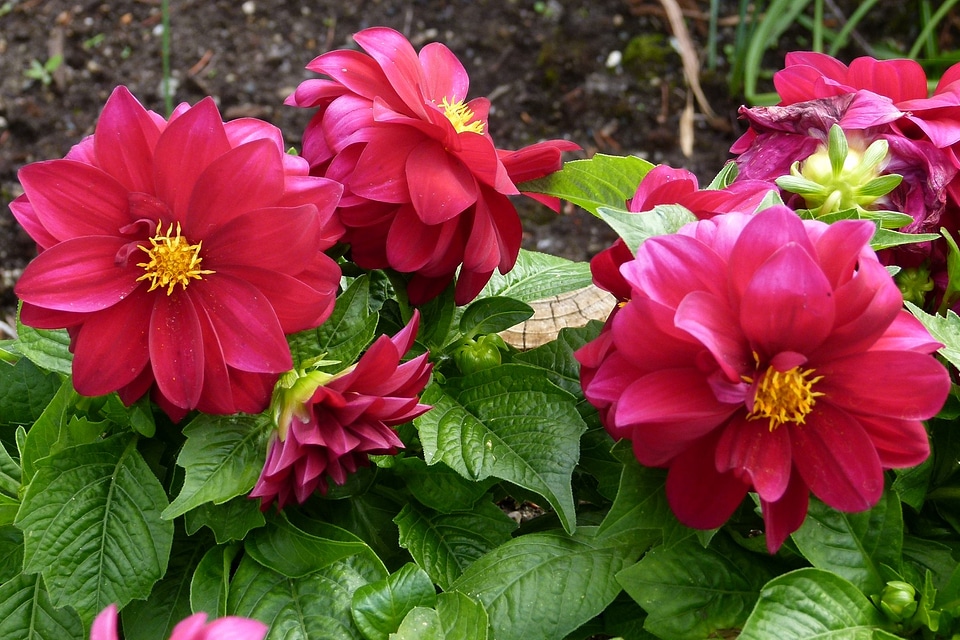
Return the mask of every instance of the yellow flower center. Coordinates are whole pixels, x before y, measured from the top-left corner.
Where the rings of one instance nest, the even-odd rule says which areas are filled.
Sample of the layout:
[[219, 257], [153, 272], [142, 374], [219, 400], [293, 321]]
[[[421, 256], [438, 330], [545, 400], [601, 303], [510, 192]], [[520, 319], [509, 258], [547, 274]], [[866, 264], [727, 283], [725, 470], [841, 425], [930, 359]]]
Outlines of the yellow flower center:
[[[798, 366], [783, 372], [778, 371], [771, 366], [763, 373], [755, 392], [753, 408], [748, 414], [747, 419], [752, 420], [765, 418], [769, 420], [770, 432], [785, 423], [803, 424], [807, 415], [812, 411], [818, 397], [825, 394], [813, 390], [813, 386], [823, 378], [823, 376], [812, 377], [814, 369], [803, 370]], [[753, 379], [745, 378], [747, 382], [752, 383]]]
[[456, 131], [460, 133], [467, 131], [479, 134], [483, 134], [484, 124], [481, 120], [470, 121], [474, 119], [474, 112], [461, 101], [450, 103], [447, 98], [443, 98], [441, 105], [444, 110], [444, 114], [453, 125]]
[[164, 234], [162, 230], [162, 223], [158, 222], [156, 235], [150, 239], [151, 247], [139, 246], [149, 257], [149, 261], [136, 264], [147, 272], [136, 280], [139, 281], [151, 279], [150, 292], [161, 287], [167, 287], [167, 295], [171, 295], [176, 284], [180, 284], [184, 290], [191, 279], [200, 280], [203, 275], [215, 273], [214, 271], [199, 269], [202, 259], [199, 255], [202, 242], [192, 246], [182, 235], [179, 221], [176, 225], [176, 231], [174, 236], [172, 223]]

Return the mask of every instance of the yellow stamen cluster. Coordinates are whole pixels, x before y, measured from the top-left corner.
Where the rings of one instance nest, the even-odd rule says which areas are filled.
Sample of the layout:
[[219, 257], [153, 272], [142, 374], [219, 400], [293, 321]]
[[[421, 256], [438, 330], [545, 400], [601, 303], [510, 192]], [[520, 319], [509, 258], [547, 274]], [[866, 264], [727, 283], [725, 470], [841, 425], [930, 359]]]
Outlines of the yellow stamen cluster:
[[181, 234], [181, 225], [177, 222], [175, 235], [172, 235], [174, 230], [172, 222], [164, 234], [162, 230], [162, 223], [158, 222], [156, 235], [150, 239], [151, 247], [139, 246], [149, 257], [149, 262], [136, 264], [147, 272], [136, 281], [151, 280], [150, 291], [167, 286], [167, 295], [171, 295], [176, 284], [180, 284], [184, 290], [191, 279], [199, 280], [205, 275], [214, 273], [214, 271], [199, 269], [202, 259], [199, 254], [202, 242], [192, 246]]
[[[768, 418], [770, 432], [785, 423], [803, 424], [807, 415], [812, 411], [818, 397], [825, 394], [813, 390], [813, 386], [823, 378], [823, 376], [812, 377], [814, 369], [801, 370], [798, 366], [781, 373], [771, 366], [762, 375], [756, 389], [752, 411], [746, 416], [750, 420]], [[753, 379], [745, 378], [747, 382], [752, 383]]]
[[479, 134], [483, 134], [484, 124], [482, 120], [473, 120], [475, 116], [473, 111], [462, 101], [458, 101], [453, 103], [449, 102], [447, 98], [443, 98], [441, 105], [444, 110], [444, 114], [453, 125], [456, 131], [460, 133], [467, 131]]

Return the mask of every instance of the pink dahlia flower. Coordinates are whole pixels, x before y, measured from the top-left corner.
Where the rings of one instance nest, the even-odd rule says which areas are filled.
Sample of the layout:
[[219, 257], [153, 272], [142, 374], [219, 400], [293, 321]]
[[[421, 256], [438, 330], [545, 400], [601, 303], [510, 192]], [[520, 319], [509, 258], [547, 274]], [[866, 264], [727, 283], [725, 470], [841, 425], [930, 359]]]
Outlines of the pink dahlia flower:
[[75, 146], [64, 159], [30, 164], [18, 173], [25, 193], [10, 205], [13, 214], [37, 243], [41, 253], [26, 268], [14, 291], [23, 300], [21, 319], [27, 325], [44, 329], [67, 328], [71, 337], [74, 385], [80, 394], [95, 396], [117, 391], [128, 405], [149, 391], [174, 420], [195, 408], [210, 413], [260, 412], [267, 406], [274, 381], [293, 364], [284, 335], [316, 326], [331, 314], [340, 275], [337, 264], [321, 252], [334, 243], [342, 230], [331, 218], [342, 188], [330, 180], [309, 176], [307, 162], [285, 153], [280, 131], [265, 122], [246, 118], [224, 124], [212, 99], [178, 107], [169, 121], [143, 108], [125, 87], [118, 87], [107, 101], [94, 134]]
[[[263, 640], [269, 630], [266, 624], [252, 619], [230, 616], [217, 619], [209, 623], [205, 622], [208, 614], [200, 612], [185, 619], [175, 626], [169, 640]], [[117, 605], [111, 604], [98, 615], [92, 624], [90, 640], [118, 640], [117, 623]]]
[[869, 221], [847, 220], [829, 225], [801, 219], [782, 205], [752, 215], [733, 213], [689, 224], [677, 234], [648, 239], [621, 271], [631, 288], [630, 300], [618, 310], [606, 333], [577, 352], [577, 358], [591, 374], [582, 380], [586, 398], [599, 409], [606, 428], [615, 439], [629, 438], [641, 464], [667, 468], [667, 499], [681, 523], [705, 530], [723, 525], [751, 489], [759, 495], [769, 550], [773, 553], [804, 520], [810, 491], [835, 509], [849, 512], [867, 509], [877, 502], [884, 488], [884, 469], [914, 466], [929, 456], [929, 444], [922, 420], [935, 416], [949, 394], [948, 371], [930, 355], [940, 346], [912, 316], [902, 310], [902, 295], [868, 244], [875, 227]]
[[393, 454], [404, 445], [391, 427], [410, 421], [431, 408], [419, 403], [418, 395], [428, 382], [432, 367], [426, 353], [401, 364], [401, 358], [412, 348], [418, 328], [419, 314], [416, 310], [409, 324], [393, 337], [380, 336], [354, 365], [332, 377], [317, 371], [292, 375], [292, 379], [281, 382], [275, 398], [275, 415], [278, 428], [271, 442], [265, 466], [249, 497], [262, 497], [261, 508], [265, 510], [274, 499], [281, 510], [292, 498], [302, 504], [316, 490], [327, 493], [327, 477], [342, 485], [348, 474], [369, 463], [369, 455]]
[[469, 80], [461, 63], [447, 47], [438, 43], [427, 44], [418, 54], [401, 33], [379, 26], [356, 33], [354, 39], [366, 51], [336, 50], [317, 57], [306, 68], [329, 77], [304, 81], [286, 103], [318, 110], [304, 132], [302, 155], [310, 161], [313, 172], [342, 182], [346, 188], [337, 214], [347, 230], [343, 240], [351, 245], [352, 259], [364, 269], [389, 268], [412, 275], [408, 287], [411, 302], [418, 305], [436, 296], [452, 281], [459, 267], [455, 296], [458, 304], [469, 302], [477, 295], [496, 268], [505, 273], [513, 267], [520, 248], [522, 231], [519, 217], [508, 196], [518, 194], [516, 183], [543, 176], [561, 168], [560, 152], [580, 148], [566, 141], [547, 141], [516, 151], [496, 150], [488, 129], [489, 100], [480, 97], [466, 102]]

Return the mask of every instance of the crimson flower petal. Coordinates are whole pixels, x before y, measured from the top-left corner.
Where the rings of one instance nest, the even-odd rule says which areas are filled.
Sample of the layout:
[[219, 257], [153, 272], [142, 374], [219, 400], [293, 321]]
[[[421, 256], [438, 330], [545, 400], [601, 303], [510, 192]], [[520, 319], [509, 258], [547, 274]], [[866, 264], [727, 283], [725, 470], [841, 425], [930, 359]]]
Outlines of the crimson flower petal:
[[462, 64], [446, 46], [440, 43], [431, 43], [424, 46], [419, 53], [419, 59], [423, 72], [423, 98], [438, 104], [445, 98], [450, 103], [458, 102], [464, 99], [469, 89], [469, 78]]
[[409, 109], [416, 114], [422, 114], [424, 98], [421, 88], [424, 84], [423, 71], [418, 57], [411, 44], [397, 31], [383, 27], [373, 27], [354, 34], [354, 39], [379, 65], [391, 86]]
[[762, 499], [770, 502], [778, 500], [786, 492], [792, 469], [791, 440], [786, 428], [780, 427], [771, 430], [765, 420], [749, 420], [743, 415], [737, 415], [723, 429], [716, 447], [716, 469], [721, 473], [731, 471], [742, 477], [746, 476], [750, 478], [752, 485]]
[[152, 310], [144, 291], [140, 291], [101, 313], [91, 315], [78, 330], [73, 345], [74, 357], [72, 371], [75, 388], [79, 393], [90, 396], [104, 395], [129, 384], [137, 378], [147, 365], [149, 358], [148, 337], [147, 328], [149, 324]]
[[128, 191], [149, 193], [153, 191], [153, 165], [150, 159], [161, 132], [155, 121], [125, 86], [120, 86], [115, 89], [106, 103], [97, 124], [94, 136], [94, 144], [99, 167], [123, 184]]
[[247, 265], [287, 273], [308, 264], [317, 250], [321, 229], [316, 207], [312, 205], [304, 205], [297, 207], [270, 207], [247, 212], [227, 222], [210, 238], [203, 244], [203, 267], [216, 271], [223, 265]]
[[847, 413], [826, 402], [817, 403], [817, 411], [809, 416], [806, 425], [788, 426], [795, 454], [794, 462], [801, 476], [813, 494], [832, 507], [842, 511], [852, 512], [865, 510], [877, 503], [883, 491], [884, 479], [879, 458], [871, 441], [861, 425]]
[[190, 409], [196, 407], [200, 397], [203, 385], [204, 353], [202, 346], [202, 331], [194, 302], [188, 292], [179, 292], [178, 295], [156, 295], [149, 327], [149, 353], [159, 392], [172, 404], [183, 409]]
[[765, 524], [765, 535], [767, 548], [770, 553], [776, 553], [790, 534], [800, 528], [806, 516], [809, 504], [809, 489], [800, 476], [798, 472], [794, 471], [785, 492], [778, 500], [771, 502], [761, 499], [761, 508]]
[[671, 508], [679, 521], [687, 526], [704, 529], [718, 528], [730, 517], [746, 496], [749, 484], [737, 478], [735, 474], [717, 472], [714, 463], [713, 439], [705, 439], [678, 456], [669, 469], [666, 482], [666, 495]]
[[418, 215], [425, 224], [437, 224], [447, 221], [461, 213], [468, 207], [476, 202], [479, 192], [479, 187], [469, 168], [434, 141], [425, 141], [413, 148], [406, 160], [406, 175], [409, 186], [411, 201]]

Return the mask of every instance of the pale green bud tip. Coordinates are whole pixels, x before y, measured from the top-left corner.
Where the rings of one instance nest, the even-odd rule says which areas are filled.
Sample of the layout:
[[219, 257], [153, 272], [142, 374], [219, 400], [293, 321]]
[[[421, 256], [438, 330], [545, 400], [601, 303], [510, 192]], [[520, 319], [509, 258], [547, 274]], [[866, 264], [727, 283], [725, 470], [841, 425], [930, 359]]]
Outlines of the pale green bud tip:
[[922, 307], [926, 298], [926, 294], [934, 289], [935, 284], [927, 267], [922, 266], [902, 269], [895, 275], [894, 279], [905, 300]]
[[292, 419], [296, 418], [305, 423], [309, 419], [309, 410], [308, 403], [318, 389], [336, 376], [315, 370], [308, 371], [301, 369], [288, 371], [280, 377], [274, 389], [270, 408], [280, 439], [284, 440]]

